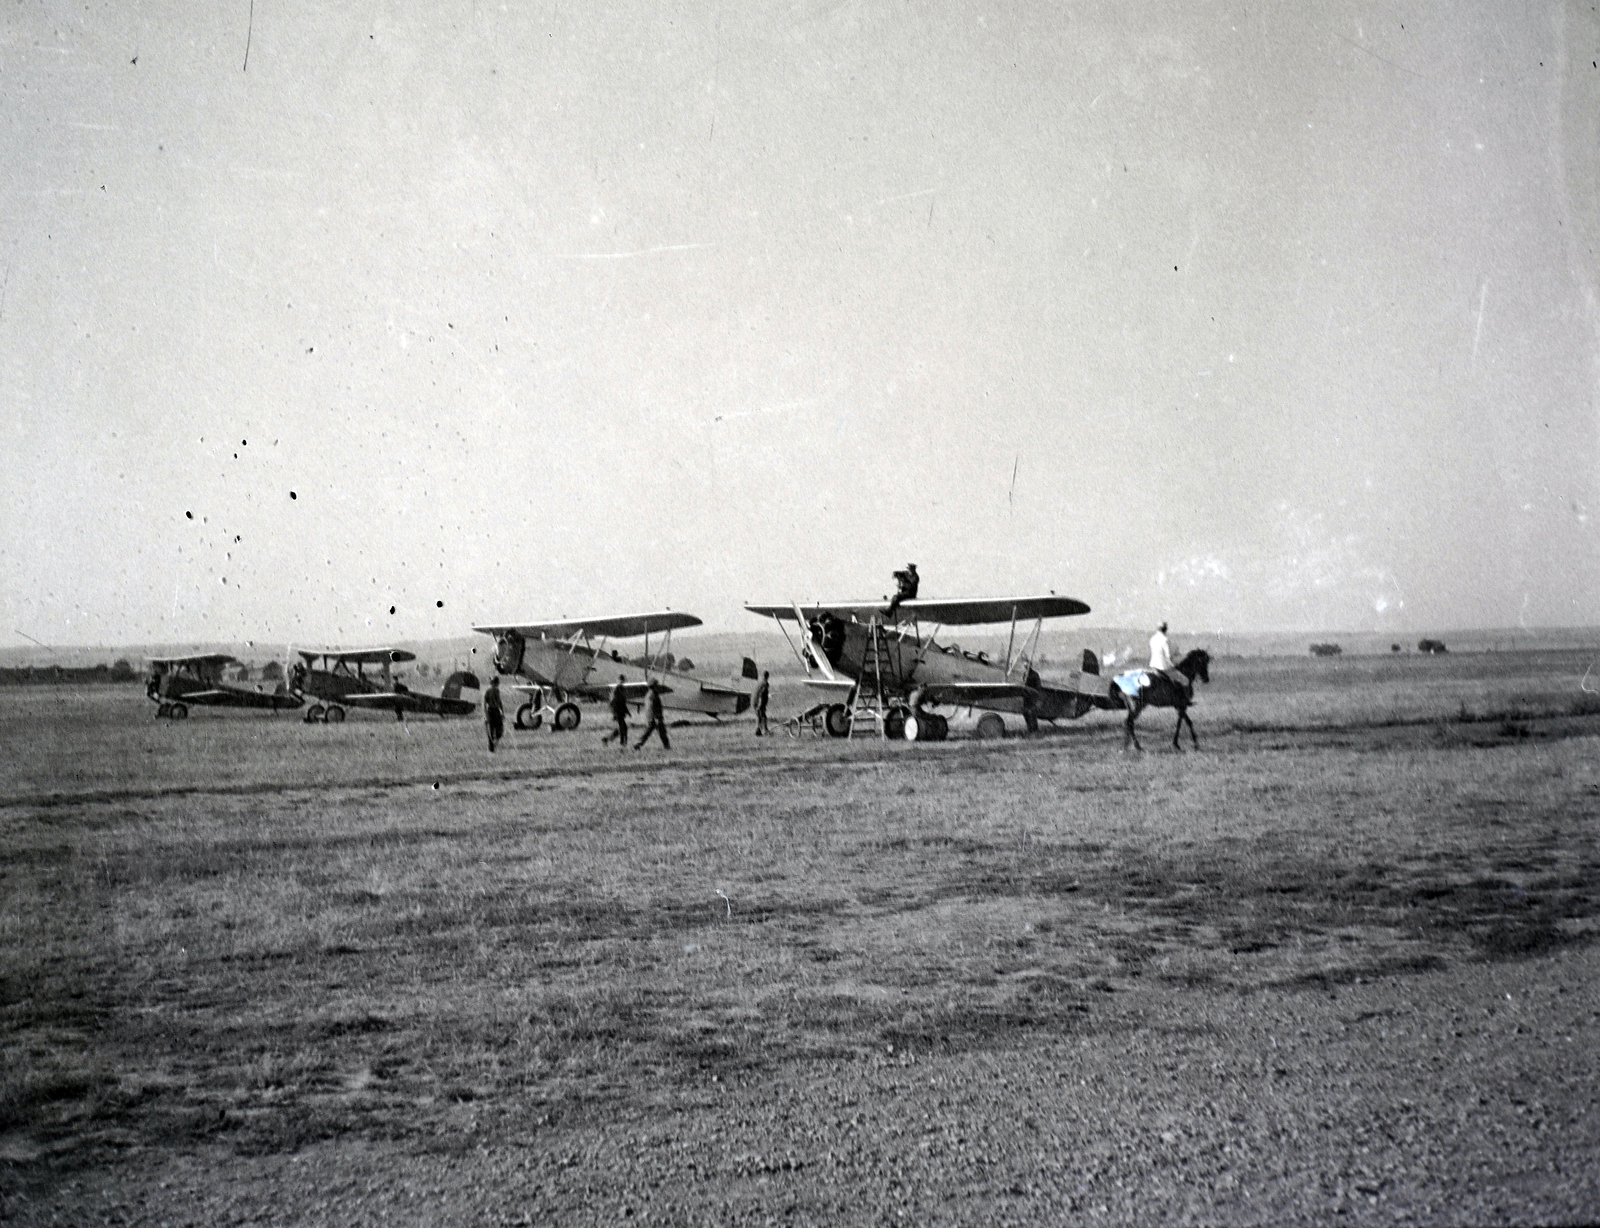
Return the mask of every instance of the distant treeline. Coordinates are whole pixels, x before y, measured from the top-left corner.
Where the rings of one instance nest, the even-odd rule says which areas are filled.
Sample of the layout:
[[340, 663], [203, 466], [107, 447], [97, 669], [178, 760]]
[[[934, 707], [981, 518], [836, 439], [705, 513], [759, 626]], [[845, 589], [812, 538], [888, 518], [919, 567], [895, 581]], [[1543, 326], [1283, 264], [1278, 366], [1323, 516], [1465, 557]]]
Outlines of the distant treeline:
[[126, 659], [120, 659], [113, 665], [99, 664], [87, 667], [74, 667], [55, 665], [0, 668], [0, 686], [52, 685], [102, 683], [125, 683], [135, 681], [141, 676]]

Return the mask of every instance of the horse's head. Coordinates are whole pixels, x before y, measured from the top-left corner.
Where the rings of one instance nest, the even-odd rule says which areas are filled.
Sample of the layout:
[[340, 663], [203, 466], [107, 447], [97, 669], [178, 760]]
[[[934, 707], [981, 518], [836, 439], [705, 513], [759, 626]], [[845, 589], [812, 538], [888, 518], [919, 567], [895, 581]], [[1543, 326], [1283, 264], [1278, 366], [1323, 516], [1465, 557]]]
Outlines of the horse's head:
[[1200, 681], [1209, 684], [1209, 670], [1210, 656], [1206, 650], [1197, 648], [1188, 652], [1176, 668], [1191, 679], [1198, 677]]

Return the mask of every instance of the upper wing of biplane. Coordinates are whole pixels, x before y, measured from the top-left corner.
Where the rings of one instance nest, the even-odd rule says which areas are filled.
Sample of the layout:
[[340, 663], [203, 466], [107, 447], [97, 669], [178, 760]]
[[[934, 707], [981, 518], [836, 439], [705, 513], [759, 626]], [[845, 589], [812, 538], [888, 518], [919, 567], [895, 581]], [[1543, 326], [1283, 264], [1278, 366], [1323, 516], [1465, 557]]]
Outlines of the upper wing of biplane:
[[219, 653], [169, 657], [153, 657], [148, 659], [151, 666], [210, 665], [224, 665], [236, 663], [238, 659], [230, 654]]
[[322, 659], [358, 664], [404, 663], [416, 659], [416, 654], [407, 650], [384, 647], [352, 650], [322, 649], [298, 649], [297, 654], [309, 663]]
[[690, 614], [665, 610], [650, 613], [555, 620], [534, 623], [485, 625], [473, 627], [475, 631], [496, 636], [513, 631], [527, 638], [561, 638], [576, 635], [592, 637], [629, 638], [702, 625], [702, 620]]
[[[1030, 597], [910, 599], [900, 602], [898, 616], [913, 615], [920, 621], [950, 626], [983, 625], [1082, 615], [1090, 612], [1089, 605], [1074, 599], [1051, 594]], [[794, 620], [798, 615], [809, 621], [825, 614], [863, 622], [873, 617], [883, 618], [890, 605], [885, 601], [861, 601], [783, 605], [746, 605], [746, 609], [755, 614], [780, 619]]]

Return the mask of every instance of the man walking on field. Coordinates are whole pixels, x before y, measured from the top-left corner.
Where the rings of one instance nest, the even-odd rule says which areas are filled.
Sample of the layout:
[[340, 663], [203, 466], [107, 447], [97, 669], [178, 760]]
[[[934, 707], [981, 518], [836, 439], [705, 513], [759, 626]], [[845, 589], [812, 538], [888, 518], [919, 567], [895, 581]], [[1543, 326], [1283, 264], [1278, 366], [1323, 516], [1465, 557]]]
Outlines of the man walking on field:
[[603, 744], [609, 745], [613, 740], [619, 741], [619, 749], [626, 749], [628, 742], [628, 731], [627, 718], [629, 714], [629, 707], [626, 695], [625, 676], [619, 675], [618, 682], [612, 687], [608, 701], [611, 714], [616, 726], [614, 730], [603, 737]]
[[494, 754], [498, 742], [504, 737], [503, 709], [499, 687], [499, 676], [495, 675], [491, 680], [483, 698], [484, 713], [489, 751]]
[[639, 751], [654, 731], [659, 731], [661, 743], [664, 749], [671, 749], [665, 722], [659, 682], [653, 679], [649, 683], [646, 703], [647, 727], [634, 749]]

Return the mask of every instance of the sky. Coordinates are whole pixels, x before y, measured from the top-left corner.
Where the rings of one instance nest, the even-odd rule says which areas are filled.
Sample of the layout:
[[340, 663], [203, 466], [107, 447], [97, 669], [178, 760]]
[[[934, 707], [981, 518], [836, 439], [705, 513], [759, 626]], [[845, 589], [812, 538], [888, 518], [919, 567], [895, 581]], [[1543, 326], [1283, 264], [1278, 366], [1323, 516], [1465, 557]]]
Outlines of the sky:
[[1600, 624], [1600, 20], [1591, 4], [1075, 4], [838, 0], [777, 4], [313, 3], [253, 0], [49, 4], [7, 0], [0, 36], [0, 646], [236, 641], [351, 644], [460, 635], [475, 623], [685, 609], [716, 630], [756, 630], [741, 603], [873, 597], [914, 560], [927, 597], [1062, 592], [1090, 603], [1093, 623], [1203, 629], [1389, 631]]

